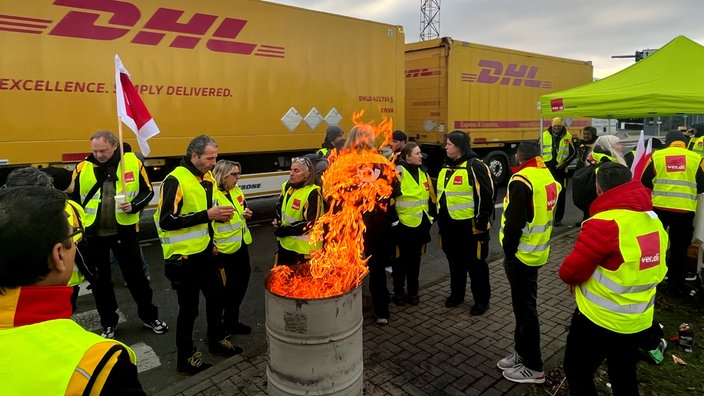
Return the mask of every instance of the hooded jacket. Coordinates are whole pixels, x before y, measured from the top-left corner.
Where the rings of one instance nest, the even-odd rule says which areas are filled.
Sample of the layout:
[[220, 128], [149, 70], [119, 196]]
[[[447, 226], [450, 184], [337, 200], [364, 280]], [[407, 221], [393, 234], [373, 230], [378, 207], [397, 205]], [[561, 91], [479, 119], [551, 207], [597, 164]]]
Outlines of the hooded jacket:
[[[617, 270], [624, 261], [620, 251], [618, 227], [616, 222], [590, 218], [583, 223], [581, 232], [578, 237], [573, 250], [565, 259], [559, 270], [559, 276], [566, 283], [570, 285], [577, 285], [587, 281], [598, 266], [613, 271]], [[590, 206], [590, 216], [609, 210], [620, 209], [645, 212], [653, 210], [651, 195], [651, 191], [644, 187], [639, 180], [635, 180], [610, 189], [598, 197]]]

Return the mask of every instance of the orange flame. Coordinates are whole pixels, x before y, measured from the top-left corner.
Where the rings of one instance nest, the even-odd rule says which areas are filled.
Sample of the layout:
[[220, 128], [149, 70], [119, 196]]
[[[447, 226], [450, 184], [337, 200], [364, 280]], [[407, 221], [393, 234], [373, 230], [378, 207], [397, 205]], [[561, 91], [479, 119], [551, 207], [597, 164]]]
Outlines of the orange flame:
[[[330, 297], [343, 294], [359, 286], [368, 272], [367, 259], [363, 258], [364, 247], [363, 238], [365, 227], [362, 218], [363, 213], [371, 211], [379, 205], [378, 201], [389, 197], [392, 191], [391, 182], [395, 176], [395, 168], [374, 149], [374, 141], [384, 136], [384, 145], [391, 140], [393, 120], [385, 118], [376, 126], [374, 122], [364, 123], [359, 121], [364, 112], [354, 113], [352, 119], [358, 132], [353, 138], [340, 153], [329, 158], [330, 164], [323, 176], [323, 194], [330, 208], [315, 224], [311, 237], [311, 243], [323, 240], [323, 248], [312, 252], [312, 257], [309, 263], [296, 266], [276, 266], [272, 269], [267, 281], [267, 289], [278, 295], [305, 299]], [[381, 163], [389, 165], [381, 167], [383, 171], [372, 165]]]

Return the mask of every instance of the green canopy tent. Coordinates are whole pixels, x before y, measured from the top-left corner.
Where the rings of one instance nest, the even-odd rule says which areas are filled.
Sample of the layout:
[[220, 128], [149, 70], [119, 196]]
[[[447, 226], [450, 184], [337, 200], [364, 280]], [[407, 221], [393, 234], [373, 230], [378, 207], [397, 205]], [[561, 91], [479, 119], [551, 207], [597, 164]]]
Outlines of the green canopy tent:
[[597, 118], [640, 118], [704, 113], [704, 47], [684, 36], [678, 36], [653, 54], [621, 71], [603, 79], [570, 89], [540, 96], [541, 114], [543, 118], [578, 116]]

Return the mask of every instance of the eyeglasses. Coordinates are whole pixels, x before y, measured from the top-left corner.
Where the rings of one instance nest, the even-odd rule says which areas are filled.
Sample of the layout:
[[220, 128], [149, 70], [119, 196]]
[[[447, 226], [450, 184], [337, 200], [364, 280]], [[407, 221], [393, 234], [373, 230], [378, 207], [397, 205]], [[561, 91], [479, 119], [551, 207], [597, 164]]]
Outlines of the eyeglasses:
[[75, 243], [77, 243], [81, 241], [83, 237], [84, 229], [81, 227], [74, 227], [73, 231], [71, 234], [70, 233], [66, 239], [73, 239]]
[[305, 158], [301, 157], [295, 157], [291, 159], [292, 164], [293, 163], [306, 163]]

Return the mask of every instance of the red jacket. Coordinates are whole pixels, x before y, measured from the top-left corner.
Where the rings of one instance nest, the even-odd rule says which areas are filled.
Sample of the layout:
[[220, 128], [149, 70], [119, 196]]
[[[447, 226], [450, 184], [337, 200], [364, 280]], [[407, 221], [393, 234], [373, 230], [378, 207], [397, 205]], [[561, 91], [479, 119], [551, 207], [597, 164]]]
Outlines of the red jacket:
[[[578, 285], [588, 280], [598, 265], [610, 270], [617, 270], [624, 261], [619, 248], [618, 227], [614, 221], [610, 221], [590, 218], [582, 224], [582, 228], [572, 252], [565, 259], [559, 269], [559, 276], [566, 283], [570, 285]], [[624, 209], [636, 211], [649, 211], [653, 209], [651, 195], [651, 191], [644, 187], [638, 179], [611, 189], [599, 196], [592, 204], [590, 209], [591, 215], [614, 209]]]

